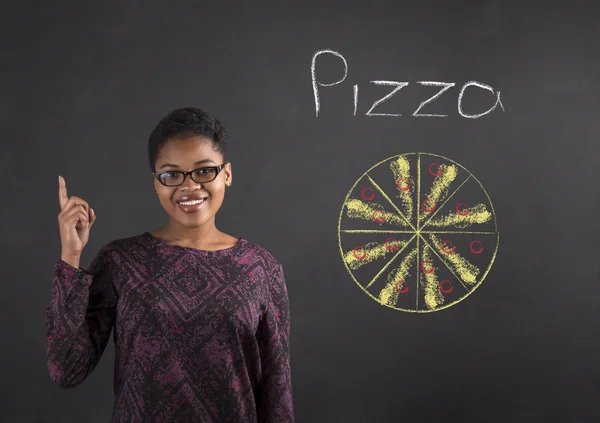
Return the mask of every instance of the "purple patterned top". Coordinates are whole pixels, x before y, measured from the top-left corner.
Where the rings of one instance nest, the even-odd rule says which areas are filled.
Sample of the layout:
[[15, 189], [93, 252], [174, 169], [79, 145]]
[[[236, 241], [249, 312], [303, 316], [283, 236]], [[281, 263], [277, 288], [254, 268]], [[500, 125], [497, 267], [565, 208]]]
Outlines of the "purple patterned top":
[[217, 251], [207, 251], [169, 244], [146, 232], [138, 235], [113, 241], [102, 247], [87, 270], [77, 269], [60, 259], [54, 266], [51, 299], [46, 311], [48, 369], [52, 382], [63, 388], [73, 387], [83, 382], [96, 366], [114, 329], [115, 356], [114, 379], [115, 400], [111, 422], [184, 422], [223, 423], [227, 422], [294, 423], [290, 363], [290, 318], [287, 291], [282, 265], [264, 248], [241, 237], [233, 247]]

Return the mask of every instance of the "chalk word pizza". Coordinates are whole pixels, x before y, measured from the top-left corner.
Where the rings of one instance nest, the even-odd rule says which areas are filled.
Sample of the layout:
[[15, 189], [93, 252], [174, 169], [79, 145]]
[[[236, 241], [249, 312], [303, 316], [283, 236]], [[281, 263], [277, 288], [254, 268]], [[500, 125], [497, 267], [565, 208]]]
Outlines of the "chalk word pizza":
[[[327, 49], [314, 52], [311, 63], [311, 76], [315, 108], [315, 116], [319, 116], [321, 105], [321, 96], [319, 87], [329, 87], [340, 84], [346, 80], [348, 73], [348, 64], [345, 58], [338, 51]], [[467, 81], [460, 89], [457, 100], [457, 111], [461, 117], [469, 119], [476, 119], [491, 113], [498, 105], [504, 112], [504, 107], [500, 98], [500, 91], [496, 91], [489, 85], [476, 81]], [[387, 112], [382, 111], [382, 104], [397, 94], [402, 89], [408, 86], [411, 82], [388, 80], [373, 80], [369, 83], [379, 86], [389, 87], [386, 95], [373, 102], [365, 113], [366, 116], [377, 116], [396, 117], [403, 116], [399, 113]], [[448, 117], [448, 114], [434, 113], [427, 111], [430, 107], [429, 105], [437, 99], [445, 92], [455, 86], [455, 82], [433, 81], [417, 81], [418, 85], [439, 88], [434, 94], [420, 102], [412, 114], [413, 117]], [[321, 81], [317, 76], [316, 67], [317, 58], [325, 53], [341, 59], [344, 66], [343, 76], [338, 81], [328, 82]], [[466, 90], [470, 87], [488, 91], [495, 96], [495, 100], [489, 108], [479, 113], [468, 113], [463, 108], [463, 101]], [[353, 84], [354, 114], [357, 115], [359, 99], [359, 86]]]

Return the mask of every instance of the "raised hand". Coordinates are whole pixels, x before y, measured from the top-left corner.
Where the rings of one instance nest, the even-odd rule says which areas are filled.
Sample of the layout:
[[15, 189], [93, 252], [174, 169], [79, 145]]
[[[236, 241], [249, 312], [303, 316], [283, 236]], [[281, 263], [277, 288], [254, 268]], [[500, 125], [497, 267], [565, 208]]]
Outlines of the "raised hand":
[[58, 216], [62, 250], [61, 251], [61, 259], [75, 267], [79, 267], [79, 260], [82, 251], [89, 239], [90, 229], [96, 220], [96, 216], [94, 210], [90, 208], [88, 203], [81, 198], [74, 196], [68, 197], [66, 185], [66, 181], [59, 175], [59, 202], [61, 210]]

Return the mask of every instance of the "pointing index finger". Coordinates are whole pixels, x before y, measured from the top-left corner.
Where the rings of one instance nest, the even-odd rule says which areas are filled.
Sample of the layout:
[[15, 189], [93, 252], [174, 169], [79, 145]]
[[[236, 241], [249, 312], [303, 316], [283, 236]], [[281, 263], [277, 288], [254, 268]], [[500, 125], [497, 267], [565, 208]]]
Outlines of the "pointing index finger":
[[62, 176], [59, 176], [59, 202], [61, 209], [63, 209], [68, 200], [67, 190], [66, 186], [66, 182]]

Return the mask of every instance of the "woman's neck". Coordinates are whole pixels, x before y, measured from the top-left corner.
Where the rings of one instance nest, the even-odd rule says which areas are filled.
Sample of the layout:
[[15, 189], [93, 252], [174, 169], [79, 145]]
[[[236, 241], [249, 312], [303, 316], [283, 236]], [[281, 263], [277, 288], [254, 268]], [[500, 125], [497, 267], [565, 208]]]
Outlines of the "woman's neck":
[[186, 246], [199, 246], [212, 244], [221, 238], [223, 234], [216, 227], [213, 222], [207, 222], [203, 225], [198, 227], [186, 227], [178, 223], [170, 221], [167, 225], [155, 232], [160, 238], [169, 243], [173, 243]]

